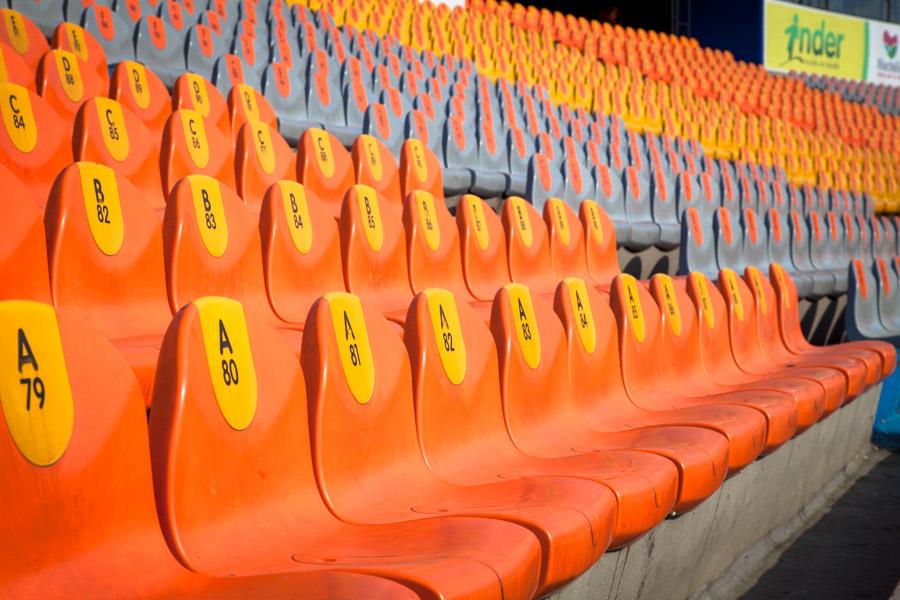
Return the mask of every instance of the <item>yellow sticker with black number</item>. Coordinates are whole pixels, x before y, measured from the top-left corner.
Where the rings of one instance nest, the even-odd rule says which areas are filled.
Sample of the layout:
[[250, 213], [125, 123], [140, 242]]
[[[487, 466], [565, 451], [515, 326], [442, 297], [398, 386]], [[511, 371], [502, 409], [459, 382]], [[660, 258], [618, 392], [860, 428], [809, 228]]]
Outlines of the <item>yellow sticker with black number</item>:
[[204, 297], [194, 301], [193, 305], [198, 311], [205, 352], [215, 398], [221, 414], [230, 427], [238, 431], [245, 430], [251, 423], [255, 415], [258, 401], [257, 377], [243, 307], [239, 301], [221, 297]]
[[181, 121], [183, 129], [184, 137], [190, 159], [197, 168], [202, 169], [208, 165], [210, 154], [208, 139], [205, 130], [205, 124], [202, 116], [197, 112], [192, 110], [184, 109], [179, 111], [181, 116]]
[[286, 218], [292, 242], [297, 251], [303, 254], [307, 254], [312, 245], [313, 233], [304, 186], [296, 181], [288, 180], [279, 180], [278, 185], [280, 190]]
[[245, 115], [248, 121], [256, 121], [260, 120], [260, 115], [257, 101], [254, 89], [248, 85], [243, 83], [238, 83], [237, 86], [238, 92]]
[[444, 289], [430, 288], [423, 291], [426, 298], [436, 344], [443, 369], [448, 379], [455, 385], [461, 384], [467, 372], [467, 355], [455, 298], [452, 293]]
[[228, 227], [225, 215], [220, 183], [214, 178], [203, 175], [196, 174], [186, 176], [190, 186], [197, 224], [203, 243], [209, 253], [214, 257], [219, 257], [223, 255], [228, 245]]
[[733, 270], [729, 269], [723, 269], [720, 276], [724, 278], [729, 296], [731, 298], [734, 309], [734, 312], [739, 321], [743, 321], [744, 317], [743, 302], [739, 287], [737, 283], [737, 277]]
[[334, 175], [335, 167], [333, 153], [330, 140], [327, 133], [323, 130], [318, 128], [310, 128], [308, 131], [312, 137], [313, 149], [319, 169], [325, 178], [330, 178]]
[[99, 251], [108, 256], [115, 256], [121, 248], [124, 240], [124, 225], [120, 198], [115, 171], [107, 166], [91, 162], [78, 162], [77, 165], [81, 181], [84, 205], [90, 231]]
[[645, 340], [645, 324], [638, 286], [639, 284], [633, 276], [627, 274], [623, 274], [622, 279], [626, 305], [626, 309], [633, 336], [640, 344]]
[[29, 39], [24, 24], [24, 17], [18, 11], [7, 9], [3, 11], [5, 24], [8, 38], [16, 51], [19, 55], [26, 53], [29, 47]]
[[420, 223], [427, 246], [432, 250], [437, 250], [440, 245], [441, 234], [439, 225], [435, 211], [433, 197], [431, 193], [421, 190], [414, 191], [415, 204], [419, 215]]
[[150, 103], [150, 92], [149, 83], [144, 65], [134, 61], [125, 61], [127, 75], [131, 92], [137, 106], [142, 109], [146, 109]]
[[62, 89], [68, 99], [73, 102], [80, 102], [84, 96], [84, 84], [80, 72], [79, 61], [73, 53], [55, 48], [52, 52], [56, 65], [58, 75]]
[[708, 286], [708, 281], [705, 276], [698, 272], [690, 273], [690, 277], [694, 280], [696, 289], [700, 299], [701, 310], [707, 327], [711, 329], [715, 326], [715, 318]]
[[582, 202], [587, 212], [588, 216], [589, 225], [591, 232], [594, 237], [597, 244], [602, 244], [604, 240], [604, 234], [601, 222], [599, 205], [594, 200], [586, 200]]
[[205, 80], [199, 75], [192, 73], [186, 73], [185, 75], [194, 112], [195, 111], [205, 118], [210, 115], [210, 107]]
[[425, 161], [425, 154], [422, 143], [419, 139], [411, 138], [406, 141], [412, 155], [413, 168], [417, 179], [419, 182], [423, 183], [427, 181], [428, 171]]
[[473, 225], [476, 241], [481, 250], [486, 250], [489, 243], [489, 234], [484, 215], [483, 202], [476, 196], [467, 194], [464, 198], [468, 207]]
[[103, 141], [107, 150], [114, 160], [122, 163], [128, 156], [130, 148], [128, 132], [126, 127], [121, 104], [114, 100], [99, 96], [94, 99]]
[[372, 135], [365, 134], [360, 136], [362, 140], [362, 145], [366, 154], [365, 160], [367, 161], [372, 177], [376, 182], [380, 182], [383, 176], [383, 168], [382, 161], [377, 140]]
[[368, 244], [373, 251], [379, 252], [383, 246], [384, 234], [380, 212], [378, 197], [374, 189], [369, 186], [361, 185], [355, 185], [358, 205], [363, 222], [362, 224]]
[[510, 304], [510, 308], [519, 346], [526, 364], [534, 370], [539, 366], [541, 359], [541, 344], [530, 289], [523, 285], [512, 283], [504, 286], [508, 294]]
[[325, 295], [325, 299], [328, 303], [344, 376], [350, 391], [355, 400], [361, 404], [366, 404], [371, 400], [375, 383], [375, 372], [372, 352], [360, 298], [346, 292], [332, 292]]
[[673, 333], [677, 336], [681, 336], [682, 327], [679, 306], [672, 278], [667, 275], [656, 275], [659, 279], [663, 297], [666, 319]]
[[29, 93], [26, 88], [16, 84], [5, 82], [0, 84], [0, 111], [6, 131], [14, 146], [22, 153], [30, 153], [36, 145], [38, 132], [31, 105]]
[[533, 242], [533, 234], [525, 200], [519, 197], [514, 196], [507, 199], [507, 202], [512, 203], [512, 209], [514, 221], [513, 225], [518, 233], [523, 243], [526, 247], [530, 248]]
[[748, 270], [752, 284], [755, 298], [757, 306], [763, 315], [767, 315], [767, 303], [765, 294], [765, 290], [763, 286], [759, 270], [755, 267], [749, 266]]
[[65, 26], [70, 43], [71, 51], [82, 61], [88, 61], [88, 49], [83, 28], [72, 23], [66, 23]]
[[596, 348], [596, 329], [586, 283], [580, 278], [571, 277], [564, 279], [569, 298], [572, 312], [579, 335], [580, 341], [585, 351], [592, 355]]
[[276, 159], [269, 126], [261, 121], [256, 121], [251, 124], [252, 136], [258, 162], [261, 168], [265, 173], [270, 175], [274, 172]]
[[51, 306], [29, 301], [7, 301], [0, 303], [0, 400], [4, 418], [12, 440], [23, 457], [36, 466], [50, 466], [63, 455], [71, 439], [74, 422], [74, 404], [56, 314]]
[[569, 246], [570, 234], [568, 219], [565, 210], [565, 206], [562, 200], [558, 198], [551, 198], [546, 202], [550, 205], [551, 215], [561, 242], [565, 246]]

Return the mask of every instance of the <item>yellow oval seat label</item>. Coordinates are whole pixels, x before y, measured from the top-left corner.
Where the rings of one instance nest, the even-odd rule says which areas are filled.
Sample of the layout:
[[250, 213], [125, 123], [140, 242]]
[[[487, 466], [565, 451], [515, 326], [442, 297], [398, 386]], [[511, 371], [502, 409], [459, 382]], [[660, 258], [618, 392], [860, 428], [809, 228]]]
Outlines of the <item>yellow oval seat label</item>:
[[0, 303], [0, 401], [7, 428], [17, 448], [26, 460], [37, 466], [48, 466], [56, 462], [64, 453], [71, 439], [74, 422], [74, 404], [56, 314], [51, 306], [29, 301], [7, 301]]
[[657, 276], [660, 282], [662, 291], [666, 319], [671, 329], [675, 336], [680, 336], [682, 331], [682, 326], [680, 314], [680, 310], [672, 278], [667, 275], [662, 274]]
[[243, 307], [239, 301], [221, 297], [204, 297], [194, 301], [193, 305], [198, 311], [204, 348], [216, 402], [223, 417], [230, 427], [239, 431], [246, 429], [254, 418], [258, 400], [257, 377]]
[[13, 47], [17, 53], [21, 55], [26, 53], [29, 47], [29, 39], [24, 24], [24, 17], [17, 11], [10, 9], [3, 9], [3, 15], [8, 37]]
[[77, 102], [81, 101], [84, 95], [84, 84], [81, 75], [77, 57], [73, 53], [55, 48], [52, 52], [56, 65], [58, 75], [62, 89], [68, 99], [73, 102]]
[[520, 349], [526, 364], [534, 370], [539, 366], [541, 359], [541, 348], [540, 335], [537, 325], [530, 289], [522, 284], [512, 283], [504, 286], [508, 294], [512, 317]]
[[23, 153], [30, 153], [36, 146], [38, 133], [37, 126], [33, 113], [28, 90], [17, 84], [5, 82], [0, 84], [0, 111], [6, 131], [15, 148]]
[[204, 118], [210, 115], [210, 107], [205, 80], [200, 76], [194, 73], [186, 73], [185, 75], [189, 90], [189, 96], [192, 100], [193, 110], [200, 114]]
[[489, 243], [489, 234], [484, 215], [483, 203], [480, 198], [474, 195], [466, 194], [464, 198], [470, 214], [474, 230], [476, 242], [481, 250], [486, 250]]
[[518, 233], [525, 247], [530, 248], [533, 242], [533, 234], [525, 200], [519, 197], [513, 196], [506, 200], [512, 204], [512, 208], [514, 220], [513, 226]]
[[127, 75], [131, 92], [137, 106], [142, 109], [146, 109], [149, 105], [151, 100], [150, 95], [150, 88], [144, 65], [134, 61], [125, 61]]
[[645, 325], [642, 307], [638, 287], [639, 284], [633, 276], [626, 274], [621, 274], [625, 297], [626, 309], [634, 338], [641, 344], [645, 338]]
[[107, 166], [91, 162], [78, 162], [77, 166], [80, 176], [86, 216], [92, 236], [99, 250], [107, 256], [116, 255], [121, 248], [124, 240], [124, 223], [120, 198], [115, 171]]
[[449, 381], [455, 385], [459, 385], [465, 377], [467, 370], [467, 356], [465, 342], [462, 332], [456, 301], [452, 293], [445, 289], [431, 288], [423, 291], [426, 298], [434, 336], [443, 369]]
[[203, 117], [198, 112], [185, 109], [179, 110], [186, 145], [190, 159], [197, 168], [202, 169], [206, 167], [209, 162], [210, 152], [208, 140], [205, 130], [205, 125]]
[[248, 85], [243, 83], [238, 83], [237, 86], [241, 105], [248, 121], [260, 121], [260, 115], [257, 101], [254, 89]]
[[374, 181], [381, 182], [383, 175], [383, 168], [382, 161], [377, 140], [372, 136], [368, 134], [363, 134], [357, 139], [362, 139], [362, 146], [366, 154], [365, 160], [367, 161], [371, 175]]
[[604, 241], [604, 234], [601, 222], [600, 211], [599, 205], [594, 200], [584, 200], [582, 204], [585, 208], [587, 212], [589, 225], [592, 234], [597, 244], [602, 244]]
[[589, 354], [593, 354], [596, 348], [596, 328], [592, 312], [590, 300], [585, 282], [579, 278], [569, 277], [564, 280], [580, 341], [585, 351]]
[[378, 196], [374, 189], [369, 186], [361, 185], [355, 185], [357, 201], [363, 223], [362, 224], [368, 244], [373, 251], [379, 252], [383, 246], [384, 234], [380, 212]]
[[433, 196], [428, 192], [421, 190], [416, 190], [414, 193], [414, 201], [419, 217], [420, 223], [427, 246], [434, 251], [438, 249], [440, 245], [441, 234], [438, 219], [437, 221], [434, 205]]
[[551, 216], [554, 223], [561, 242], [564, 246], [568, 246], [570, 241], [570, 233], [568, 219], [566, 213], [565, 206], [562, 200], [558, 198], [550, 198], [547, 202], [550, 206]]
[[286, 218], [292, 242], [297, 251], [303, 254], [308, 253], [312, 245], [313, 233], [304, 186], [296, 181], [288, 180], [279, 180], [278, 185], [280, 190]]
[[702, 273], [696, 272], [692, 272], [689, 276], [694, 282], [694, 287], [700, 299], [701, 310], [707, 327], [711, 329], [715, 326], [715, 317], [708, 288], [708, 280]]
[[750, 276], [755, 299], [758, 308], [764, 316], [767, 314], [767, 304], [764, 287], [762, 283], [761, 274], [757, 268], [752, 266], [748, 266], [747, 270]]
[[128, 157], [130, 148], [128, 133], [121, 104], [114, 100], [99, 96], [94, 99], [103, 141], [107, 150], [114, 160], [121, 162]]
[[737, 281], [737, 277], [734, 271], [730, 269], [723, 269], [720, 275], [724, 279], [727, 289], [728, 294], [731, 298], [734, 309], [734, 312], [739, 321], [743, 321], [744, 317], [743, 302], [739, 287]]
[[269, 126], [261, 121], [254, 121], [251, 124], [253, 142], [258, 162], [261, 168], [265, 173], [270, 175], [274, 172], [275, 168], [276, 159]]
[[330, 292], [323, 297], [328, 304], [342, 368], [349, 390], [356, 401], [361, 404], [366, 404], [371, 400], [375, 383], [375, 373], [373, 357], [361, 302], [357, 296], [343, 292]]
[[428, 169], [425, 160], [425, 154], [422, 143], [419, 139], [413, 138], [409, 138], [406, 142], [411, 152], [414, 172], [417, 180], [422, 183], [426, 183], [428, 176]]
[[331, 178], [334, 174], [335, 168], [333, 153], [329, 136], [324, 130], [317, 128], [310, 128], [308, 131], [311, 135], [316, 162], [322, 175], [327, 179]]
[[214, 257], [219, 257], [223, 255], [228, 245], [228, 230], [220, 184], [217, 179], [203, 175], [195, 174], [187, 176], [195, 211], [197, 225], [204, 245], [209, 253]]

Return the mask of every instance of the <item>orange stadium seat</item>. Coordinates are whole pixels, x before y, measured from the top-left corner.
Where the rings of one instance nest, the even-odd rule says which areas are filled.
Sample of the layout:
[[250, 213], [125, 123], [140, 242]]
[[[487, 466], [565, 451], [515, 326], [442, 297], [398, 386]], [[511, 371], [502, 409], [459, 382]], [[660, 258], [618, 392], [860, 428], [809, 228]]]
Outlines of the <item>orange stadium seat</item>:
[[319, 128], [314, 127], [308, 129], [301, 135], [297, 148], [296, 180], [301, 183], [311, 192], [323, 201], [336, 218], [340, 213], [342, 203], [346, 193], [355, 183], [351, 155], [334, 135]]
[[296, 157], [293, 150], [274, 128], [262, 121], [253, 121], [242, 124], [235, 143], [235, 163], [234, 168], [238, 194], [248, 206], [259, 209], [264, 195], [271, 185], [280, 180], [294, 178]]
[[247, 84], [241, 83], [232, 87], [227, 96], [227, 103], [229, 111], [231, 127], [234, 136], [237, 136], [244, 123], [261, 121], [277, 132], [278, 121], [274, 109], [259, 91]]
[[413, 190], [422, 190], [428, 192], [439, 202], [444, 203], [444, 195], [442, 169], [435, 154], [418, 139], [410, 138], [403, 143], [400, 155], [400, 183], [402, 195], [405, 199]]
[[4, 281], [0, 289], [0, 299], [26, 299], [46, 303], [50, 303], [50, 295], [46, 243], [41, 206], [35, 201], [29, 200], [29, 190], [14, 174], [4, 167], [0, 165], [0, 185], [6, 191], [0, 200], [4, 217], [4, 235], [0, 237], [0, 280]]
[[0, 118], [3, 122], [3, 131], [0, 135], [0, 163], [4, 166], [26, 186], [33, 201], [42, 209], [46, 203], [51, 186], [57, 174], [72, 161], [71, 140], [66, 132], [68, 128], [56, 112], [39, 96], [21, 86], [11, 83], [0, 83]]
[[542, 549], [541, 579], [537, 595], [543, 594], [581, 573], [598, 559], [610, 542], [615, 522], [616, 501], [609, 489], [592, 481], [569, 478], [534, 478], [496, 481], [488, 484], [466, 485], [443, 481], [430, 471], [419, 448], [412, 393], [410, 363], [404, 344], [385, 318], [361, 303], [358, 296], [334, 292], [315, 302], [307, 322], [301, 356], [310, 408], [312, 450], [317, 482], [330, 509], [342, 520], [364, 523], [415, 521], [440, 515], [477, 516], [513, 522], [529, 529], [540, 541]]
[[43, 56], [39, 64], [36, 76], [37, 91], [58, 114], [66, 121], [72, 120], [83, 102], [96, 96], [106, 95], [108, 87], [107, 82], [85, 67], [75, 54], [64, 50], [52, 49]]
[[552, 265], [550, 248], [547, 229], [543, 220], [533, 205], [518, 197], [509, 197], [505, 202], [502, 209], [501, 216], [506, 242], [509, 273], [512, 281], [528, 286], [533, 292], [547, 296], [552, 296], [560, 279], [555, 273]]
[[401, 205], [403, 198], [400, 182], [398, 165], [390, 150], [378, 139], [370, 135], [362, 134], [355, 139], [351, 149], [351, 156], [356, 183], [370, 186], [383, 196], [388, 201]]
[[589, 281], [598, 286], [609, 288], [614, 277], [621, 273], [616, 250], [616, 233], [613, 223], [605, 211], [594, 200], [584, 200], [579, 207], [579, 217], [584, 233], [584, 238], [587, 269], [590, 275]]
[[197, 174], [206, 175], [216, 179], [226, 186], [233, 189], [235, 185], [233, 150], [229, 134], [214, 127], [197, 111], [186, 109], [180, 109], [172, 112], [163, 130], [160, 151], [160, 167], [163, 190], [168, 198], [177, 182], [186, 175]]
[[406, 324], [404, 337], [411, 360], [416, 417], [419, 438], [429, 466], [443, 480], [469, 484], [487, 483], [500, 478], [569, 475], [593, 480], [610, 487], [617, 499], [618, 511], [612, 546], [619, 547], [643, 534], [662, 520], [674, 507], [678, 490], [678, 472], [669, 460], [643, 452], [614, 451], [586, 454], [541, 453], [531, 456], [515, 445], [507, 433], [500, 395], [498, 365], [494, 343], [489, 329], [472, 309], [457, 301], [449, 290], [433, 288], [419, 293], [413, 302]]
[[[105, 341], [76, 316], [36, 302], [10, 301], [0, 303], [0, 337], [13, 353], [25, 357], [17, 370], [13, 362], [0, 375], [5, 389], [28, 389], [22, 404], [5, 401], [0, 420], [0, 482], [3, 490], [17, 490], [22, 494], [0, 493], [0, 533], [7, 542], [0, 553], [4, 567], [0, 579], [5, 593], [23, 597], [39, 595], [164, 596], [205, 598], [240, 597], [266, 598], [297, 594], [310, 598], [359, 597], [410, 598], [404, 587], [378, 578], [339, 572], [321, 572], [319, 565], [304, 574], [249, 577], [213, 577], [187, 570], [172, 556], [161, 533], [155, 505], [143, 397], [129, 368]], [[104, 550], [113, 544], [117, 550], [111, 554]], [[74, 510], [78, 507], [91, 506], [89, 512]]]
[[96, 81], [96, 89], [102, 89], [105, 96], [109, 83], [109, 71], [106, 54], [102, 46], [96, 37], [77, 24], [68, 22], [58, 24], [53, 34], [50, 45], [54, 49], [58, 49], [72, 53], [78, 58], [81, 74], [84, 80], [86, 92], [94, 88], [92, 82]]
[[13, 48], [5, 43], [0, 42], [0, 82], [10, 82], [27, 88], [31, 91], [35, 91], [35, 80], [34, 71]]
[[[260, 230], [266, 291], [273, 311], [283, 322], [303, 324], [314, 300], [330, 291], [344, 290], [340, 237], [337, 223], [322, 202], [300, 184], [291, 180], [283, 180], [270, 187], [264, 198], [260, 218]], [[303, 273], [303, 278], [298, 277], [297, 273]]]
[[341, 522], [331, 513], [318, 492], [310, 446], [310, 426], [303, 375], [294, 356], [277, 334], [245, 312], [237, 301], [221, 298], [201, 298], [184, 307], [174, 318], [163, 347], [150, 424], [150, 436], [162, 528], [181, 562], [198, 572], [226, 575], [340, 569], [381, 575], [411, 586], [426, 598], [496, 596], [530, 599], [537, 582], [540, 547], [527, 530], [508, 523], [483, 519], [446, 517], [386, 521], [376, 525]]
[[134, 61], [123, 61], [116, 65], [112, 73], [109, 94], [110, 98], [117, 101], [127, 108], [145, 124], [148, 130], [159, 136], [172, 110], [171, 96], [165, 85], [149, 67]]
[[498, 289], [511, 281], [507, 261], [506, 238], [501, 220], [487, 203], [476, 196], [467, 194], [463, 196], [457, 207], [456, 219], [459, 232], [460, 248], [463, 272], [468, 290], [473, 297], [480, 301], [492, 301]]
[[146, 201], [156, 209], [164, 209], [166, 197], [163, 192], [159, 166], [160, 162], [159, 150], [160, 132], [151, 132], [143, 122], [127, 108], [115, 100], [98, 96], [83, 103], [76, 116], [72, 136], [75, 161], [87, 161], [100, 163], [112, 168], [134, 184]]
[[33, 72], [37, 70], [41, 58], [49, 49], [48, 41], [38, 27], [27, 17], [18, 11], [3, 7], [0, 11], [4, 25], [0, 29], [0, 40], [13, 49]]
[[207, 130], [215, 130], [230, 140], [234, 138], [230, 118], [230, 112], [226, 100], [218, 89], [202, 76], [188, 72], [178, 77], [172, 91], [172, 110], [187, 109], [195, 111], [201, 115], [207, 125]]

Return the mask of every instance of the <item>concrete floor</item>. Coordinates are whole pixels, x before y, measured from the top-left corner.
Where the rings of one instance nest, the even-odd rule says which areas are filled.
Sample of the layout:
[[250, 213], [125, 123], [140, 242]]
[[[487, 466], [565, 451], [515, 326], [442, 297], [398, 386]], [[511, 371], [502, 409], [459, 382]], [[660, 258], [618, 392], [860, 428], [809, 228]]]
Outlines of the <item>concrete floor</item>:
[[857, 598], [882, 599], [894, 597], [900, 578], [900, 454], [875, 451], [870, 456], [871, 467], [868, 473], [857, 481], [842, 495], [834, 500], [816, 523], [799, 535], [783, 552], [774, 565], [762, 574], [740, 600], [768, 600], [774, 598], [810, 598], [832, 600]]

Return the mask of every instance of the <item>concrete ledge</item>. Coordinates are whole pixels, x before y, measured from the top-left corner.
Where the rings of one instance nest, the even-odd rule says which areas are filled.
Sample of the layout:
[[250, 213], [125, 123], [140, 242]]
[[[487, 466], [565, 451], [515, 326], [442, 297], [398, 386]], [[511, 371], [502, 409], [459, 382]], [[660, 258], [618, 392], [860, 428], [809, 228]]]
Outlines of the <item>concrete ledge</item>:
[[869, 451], [872, 425], [881, 387], [878, 385], [768, 456], [758, 460], [726, 481], [718, 491], [694, 511], [662, 523], [646, 536], [624, 549], [606, 554], [587, 572], [551, 596], [555, 600], [721, 598], [728, 598], [742, 579], [765, 561], [771, 549], [789, 539], [812, 518], [831, 492], [845, 484], [862, 454]]

